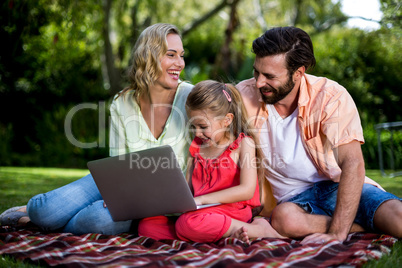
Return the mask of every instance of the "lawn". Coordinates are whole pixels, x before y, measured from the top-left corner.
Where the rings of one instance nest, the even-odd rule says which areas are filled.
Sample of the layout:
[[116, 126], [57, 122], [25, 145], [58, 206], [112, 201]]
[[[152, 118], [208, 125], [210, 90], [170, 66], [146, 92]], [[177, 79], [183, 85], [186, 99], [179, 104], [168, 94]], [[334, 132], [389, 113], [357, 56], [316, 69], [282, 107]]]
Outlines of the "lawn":
[[[9, 207], [26, 204], [29, 199], [36, 194], [45, 192], [73, 181], [87, 174], [89, 170], [75, 169], [39, 168], [5, 167], [0, 167], [0, 213]], [[363, 267], [402, 267], [402, 240], [399, 240], [394, 246], [390, 255], [383, 257], [379, 260], [369, 262]], [[382, 178], [379, 170], [367, 170], [367, 176], [378, 182], [388, 191], [398, 196], [402, 197], [402, 177], [388, 178]], [[1, 256], [0, 261], [0, 267], [40, 267], [34, 265], [17, 262], [6, 256]]]

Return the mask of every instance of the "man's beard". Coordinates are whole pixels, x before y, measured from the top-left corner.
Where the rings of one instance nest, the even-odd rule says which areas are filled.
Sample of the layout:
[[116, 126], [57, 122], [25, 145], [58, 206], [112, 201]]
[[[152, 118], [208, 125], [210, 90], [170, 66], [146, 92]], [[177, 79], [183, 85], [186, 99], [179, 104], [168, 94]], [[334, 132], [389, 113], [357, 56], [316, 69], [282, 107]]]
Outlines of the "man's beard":
[[[278, 89], [268, 86], [260, 88], [259, 89], [264, 103], [269, 104], [274, 104], [285, 98], [292, 90], [294, 88], [295, 84], [292, 79], [292, 78], [291, 74], [288, 78], [287, 82], [283, 85], [277, 88]], [[261, 92], [265, 90], [267, 90], [272, 92], [271, 96], [266, 96]]]

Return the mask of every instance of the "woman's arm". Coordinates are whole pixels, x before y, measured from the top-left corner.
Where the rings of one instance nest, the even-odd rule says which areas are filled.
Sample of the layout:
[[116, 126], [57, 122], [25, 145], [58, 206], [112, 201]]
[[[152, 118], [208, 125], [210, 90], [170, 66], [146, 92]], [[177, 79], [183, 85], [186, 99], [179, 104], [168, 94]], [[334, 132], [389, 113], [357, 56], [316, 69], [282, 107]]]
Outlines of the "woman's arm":
[[204, 195], [196, 197], [195, 198], [197, 205], [216, 203], [231, 203], [243, 201], [251, 199], [254, 195], [257, 183], [257, 173], [256, 156], [255, 145], [254, 141], [250, 138], [246, 137], [241, 141], [238, 152], [239, 154], [240, 178], [240, 184], [226, 189]]
[[[114, 100], [110, 107], [110, 115], [111, 115], [109, 135], [109, 152], [110, 156], [115, 156], [123, 154], [128, 153], [128, 149], [126, 139], [126, 135], [123, 116], [120, 114], [118, 105], [117, 100]], [[119, 97], [122, 98], [124, 97]]]

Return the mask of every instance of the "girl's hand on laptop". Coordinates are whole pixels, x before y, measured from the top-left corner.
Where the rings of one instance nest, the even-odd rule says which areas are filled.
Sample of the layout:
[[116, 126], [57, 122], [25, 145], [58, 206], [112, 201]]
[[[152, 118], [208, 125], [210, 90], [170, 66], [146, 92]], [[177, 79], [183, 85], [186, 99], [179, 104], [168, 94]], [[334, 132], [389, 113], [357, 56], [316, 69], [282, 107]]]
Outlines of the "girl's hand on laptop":
[[103, 207], [106, 208], [107, 206], [104, 200], [103, 205]]
[[194, 197], [195, 202], [197, 206], [199, 205], [203, 205], [203, 204], [200, 197]]

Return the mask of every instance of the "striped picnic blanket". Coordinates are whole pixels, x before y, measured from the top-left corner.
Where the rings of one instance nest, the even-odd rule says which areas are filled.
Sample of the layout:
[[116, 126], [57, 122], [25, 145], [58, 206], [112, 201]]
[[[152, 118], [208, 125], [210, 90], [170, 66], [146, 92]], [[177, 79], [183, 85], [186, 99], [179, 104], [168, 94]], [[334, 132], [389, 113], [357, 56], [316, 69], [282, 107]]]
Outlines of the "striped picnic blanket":
[[391, 236], [366, 233], [352, 233], [344, 243], [333, 240], [321, 245], [314, 244], [302, 245], [296, 240], [263, 238], [253, 240], [250, 246], [244, 245], [241, 241], [234, 238], [228, 238], [222, 239], [216, 243], [190, 243], [177, 240], [166, 240], [156, 241], [150, 238], [142, 237], [127, 233], [116, 235], [89, 234], [78, 236], [67, 233], [45, 233], [33, 228], [22, 229], [18, 230], [2, 226], [0, 230], [0, 254], [12, 256], [17, 259], [52, 266], [78, 267], [196, 267], [297, 267], [360, 266], [369, 260], [379, 258], [384, 254], [388, 254], [397, 239]]

